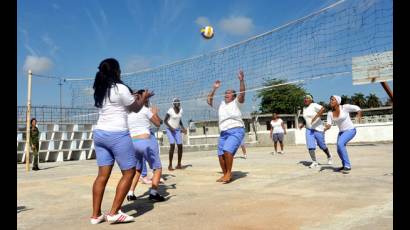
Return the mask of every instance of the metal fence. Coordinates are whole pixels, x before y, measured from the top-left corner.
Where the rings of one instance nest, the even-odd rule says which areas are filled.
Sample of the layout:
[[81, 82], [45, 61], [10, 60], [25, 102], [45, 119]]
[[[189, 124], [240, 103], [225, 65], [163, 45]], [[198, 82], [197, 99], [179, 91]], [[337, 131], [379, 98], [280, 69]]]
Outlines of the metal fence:
[[[45, 123], [64, 123], [87, 124], [96, 124], [98, 117], [98, 110], [95, 108], [82, 108], [64, 107], [60, 108], [59, 106], [32, 106], [31, 111], [31, 118], [35, 117], [38, 122]], [[27, 106], [17, 106], [17, 124], [25, 124], [26, 120]]]

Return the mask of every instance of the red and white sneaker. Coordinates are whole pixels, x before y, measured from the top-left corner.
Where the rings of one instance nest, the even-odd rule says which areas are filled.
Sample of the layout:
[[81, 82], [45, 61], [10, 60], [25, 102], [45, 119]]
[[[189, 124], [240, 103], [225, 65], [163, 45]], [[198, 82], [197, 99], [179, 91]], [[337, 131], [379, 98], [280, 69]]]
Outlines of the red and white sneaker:
[[98, 217], [97, 218], [91, 217], [90, 222], [92, 224], [98, 224], [104, 222], [106, 219], [106, 217], [104, 213], [103, 213]]
[[106, 218], [108, 222], [113, 223], [123, 223], [130, 222], [134, 221], [134, 217], [128, 215], [124, 213], [120, 210], [119, 209], [118, 214], [114, 215], [106, 215]]

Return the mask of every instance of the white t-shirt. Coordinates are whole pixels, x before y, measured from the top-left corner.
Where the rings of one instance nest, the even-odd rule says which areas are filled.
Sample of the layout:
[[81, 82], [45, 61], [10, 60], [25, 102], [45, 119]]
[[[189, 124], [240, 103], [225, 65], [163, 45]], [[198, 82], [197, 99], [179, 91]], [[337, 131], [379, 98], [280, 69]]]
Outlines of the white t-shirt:
[[335, 121], [340, 131], [344, 131], [355, 128], [351, 120], [349, 113], [352, 112], [357, 112], [361, 110], [359, 106], [348, 104], [343, 104], [345, 105], [340, 105], [340, 113], [338, 117], [334, 119], [332, 111], [329, 111], [327, 115], [327, 124], [328, 124], [332, 125], [332, 121]]
[[171, 107], [167, 112], [168, 115], [169, 113], [170, 119], [169, 117], [168, 123], [172, 128], [176, 129], [180, 128], [180, 123], [183, 112], [183, 110], [181, 107], [179, 113], [175, 113], [175, 111], [173, 107]]
[[150, 134], [150, 124], [151, 126], [150, 119], [152, 118], [153, 114], [150, 110], [150, 109], [145, 106], [137, 113], [133, 112], [132, 112], [128, 114], [128, 124], [131, 136], [135, 136], [143, 134]]
[[241, 105], [243, 104], [238, 101], [236, 97], [232, 102], [226, 104], [223, 100], [219, 106], [218, 112], [219, 118], [219, 125], [220, 131], [224, 131], [232, 128], [239, 127], [244, 127], [244, 123], [241, 117], [242, 115], [240, 109]]
[[103, 102], [103, 106], [99, 110], [99, 115], [96, 127], [94, 128], [106, 131], [112, 131], [114, 132], [119, 131], [127, 131], [128, 127], [127, 120], [128, 112], [127, 106], [131, 105], [135, 101], [135, 97], [131, 94], [128, 88], [124, 84], [116, 83], [110, 90], [110, 99], [107, 95]]
[[305, 126], [309, 129], [313, 129], [319, 131], [323, 131], [324, 129], [323, 123], [319, 116], [312, 125], [311, 120], [312, 122], [312, 120], [320, 110], [323, 106], [320, 105], [316, 103], [311, 103], [308, 107], [304, 107], [303, 110], [303, 118], [304, 118], [306, 122]]
[[283, 120], [279, 118], [275, 121], [272, 120], [270, 123], [273, 130], [272, 133], [284, 133], [284, 130], [282, 126]]

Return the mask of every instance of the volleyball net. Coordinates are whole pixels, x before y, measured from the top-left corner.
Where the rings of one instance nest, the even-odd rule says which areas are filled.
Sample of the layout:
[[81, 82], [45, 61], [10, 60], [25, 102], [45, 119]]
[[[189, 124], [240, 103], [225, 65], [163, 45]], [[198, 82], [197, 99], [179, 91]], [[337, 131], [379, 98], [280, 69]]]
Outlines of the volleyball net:
[[[239, 90], [238, 71], [243, 70], [245, 74], [246, 94], [246, 100], [242, 112], [244, 117], [248, 116], [254, 111], [258, 110], [258, 100], [255, 94], [261, 89], [279, 86], [275, 85], [267, 86], [263, 84], [269, 79], [281, 79], [290, 84], [308, 83], [319, 79], [327, 87], [335, 87], [325, 81], [334, 78], [343, 78], [347, 81], [352, 81], [352, 58], [361, 56], [392, 51], [392, 0], [341, 0], [316, 12], [273, 29], [267, 32], [232, 45], [228, 47], [208, 53], [161, 66], [136, 72], [122, 74], [122, 80], [134, 90], [146, 88], [155, 92], [155, 96], [151, 98], [151, 103], [158, 106], [162, 117], [172, 105], [172, 98], [179, 97], [184, 111], [184, 121], [191, 120], [204, 120], [217, 119], [217, 112], [207, 105], [206, 99], [215, 80], [221, 80], [221, 86], [215, 95], [214, 102], [222, 101], [225, 90], [230, 89]], [[89, 78], [79, 79], [67, 78], [66, 81], [70, 86], [73, 107], [93, 107], [94, 103], [92, 86], [94, 79], [94, 75]], [[367, 58], [363, 65], [376, 65], [381, 61], [376, 54], [373, 58]]]

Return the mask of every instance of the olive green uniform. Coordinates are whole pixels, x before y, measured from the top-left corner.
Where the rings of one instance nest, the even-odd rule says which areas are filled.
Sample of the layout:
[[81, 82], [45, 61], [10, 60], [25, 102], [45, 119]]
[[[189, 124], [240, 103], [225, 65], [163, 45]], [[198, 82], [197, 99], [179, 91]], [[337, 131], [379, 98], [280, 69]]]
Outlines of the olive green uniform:
[[33, 152], [34, 159], [33, 160], [33, 169], [36, 168], [38, 168], [39, 155], [38, 150], [39, 152], [39, 131], [37, 127], [31, 127], [30, 132], [30, 146]]

